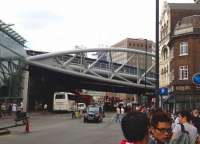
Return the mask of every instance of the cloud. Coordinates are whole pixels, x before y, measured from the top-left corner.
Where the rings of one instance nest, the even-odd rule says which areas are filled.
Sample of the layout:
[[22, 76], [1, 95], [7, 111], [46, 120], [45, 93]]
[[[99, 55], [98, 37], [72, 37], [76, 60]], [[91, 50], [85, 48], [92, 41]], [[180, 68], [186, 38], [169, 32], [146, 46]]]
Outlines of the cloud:
[[[15, 24], [12, 28], [28, 41], [27, 46], [36, 50], [53, 51], [57, 51], [73, 49], [75, 45], [83, 45], [87, 47], [96, 47], [99, 45], [111, 45], [127, 37], [138, 38], [146, 38], [151, 40], [155, 40], [155, 0], [100, 0], [46, 0], [0, 0], [2, 6], [0, 10], [0, 19], [7, 23], [11, 23]], [[166, 0], [170, 2], [193, 2], [193, 0]], [[160, 0], [160, 12], [162, 8], [163, 0]]]
[[33, 30], [36, 30], [43, 29], [49, 26], [54, 24], [59, 23], [63, 20], [62, 17], [51, 11], [45, 10], [33, 10], [29, 11], [20, 11], [20, 13], [18, 13], [18, 17], [20, 17], [20, 22], [24, 27], [26, 29], [35, 31]]

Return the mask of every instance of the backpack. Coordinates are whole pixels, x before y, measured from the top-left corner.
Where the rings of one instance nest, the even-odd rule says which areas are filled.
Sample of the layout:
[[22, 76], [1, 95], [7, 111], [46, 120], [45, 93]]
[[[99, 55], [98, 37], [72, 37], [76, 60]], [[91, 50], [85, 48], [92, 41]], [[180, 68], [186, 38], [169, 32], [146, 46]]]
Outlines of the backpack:
[[190, 144], [190, 141], [189, 132], [185, 130], [184, 125], [183, 124], [179, 124], [181, 125], [181, 134], [178, 139], [177, 142], [177, 144]]
[[192, 121], [193, 125], [197, 128], [198, 134], [200, 134], [200, 117], [193, 117]]

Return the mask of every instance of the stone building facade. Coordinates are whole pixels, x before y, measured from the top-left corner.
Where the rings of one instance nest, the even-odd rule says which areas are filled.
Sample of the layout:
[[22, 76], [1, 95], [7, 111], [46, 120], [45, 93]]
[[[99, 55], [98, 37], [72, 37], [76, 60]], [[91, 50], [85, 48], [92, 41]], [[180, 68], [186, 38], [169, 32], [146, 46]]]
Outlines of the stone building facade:
[[177, 102], [182, 103], [185, 105], [181, 105], [181, 108], [191, 107], [195, 106], [196, 107], [200, 106], [200, 87], [197, 85], [193, 83], [192, 78], [196, 73], [200, 73], [200, 15], [193, 15], [191, 16], [185, 17], [178, 21], [173, 33], [172, 38], [169, 44], [173, 51], [173, 58], [171, 59], [170, 66], [171, 66], [170, 71], [171, 73], [170, 86], [172, 90], [171, 95], [173, 95]]
[[199, 44], [200, 36], [198, 30], [199, 25], [200, 5], [196, 3], [165, 3], [162, 13], [160, 23], [160, 87], [167, 87], [169, 90], [169, 96], [167, 102], [169, 102], [167, 105], [168, 109], [172, 109], [175, 110], [190, 107], [190, 108], [195, 107], [198, 105], [199, 96], [193, 96], [196, 91], [196, 87], [192, 82], [192, 78], [193, 74], [199, 72], [199, 64], [197, 64], [198, 57], [199, 53]]
[[199, 15], [200, 13], [200, 8], [199, 4], [193, 3], [165, 3], [163, 8], [160, 20], [160, 47], [159, 45], [160, 51], [160, 87], [166, 87], [169, 85], [170, 81], [170, 64], [171, 58], [173, 55], [173, 53], [171, 49], [168, 45], [168, 44], [171, 40], [174, 29], [174, 28], [179, 20], [180, 20], [184, 17], [194, 15]]

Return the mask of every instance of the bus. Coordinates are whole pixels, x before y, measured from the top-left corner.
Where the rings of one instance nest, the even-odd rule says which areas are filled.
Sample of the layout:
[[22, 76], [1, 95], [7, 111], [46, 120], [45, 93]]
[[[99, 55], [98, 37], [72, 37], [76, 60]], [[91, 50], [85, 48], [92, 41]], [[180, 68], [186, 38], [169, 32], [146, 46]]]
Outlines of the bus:
[[54, 93], [53, 104], [53, 111], [73, 111], [71, 110], [75, 107], [76, 101], [75, 102], [76, 95], [72, 93], [68, 92], [56, 92]]

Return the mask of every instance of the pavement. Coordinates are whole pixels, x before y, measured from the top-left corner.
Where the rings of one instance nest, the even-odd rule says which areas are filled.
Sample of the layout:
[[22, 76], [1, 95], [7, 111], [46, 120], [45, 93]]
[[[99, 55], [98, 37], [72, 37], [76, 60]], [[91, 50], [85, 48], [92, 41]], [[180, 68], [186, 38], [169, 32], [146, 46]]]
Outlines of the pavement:
[[[7, 115], [3, 117], [0, 117], [0, 126], [1, 128], [2, 124], [7, 123], [13, 122], [13, 124], [16, 117], [15, 115]], [[44, 115], [48, 116], [46, 115], [52, 115], [52, 113], [48, 112], [29, 112], [31, 113], [27, 113], [28, 117], [30, 117], [32, 119], [33, 118], [37, 118], [41, 116], [46, 116]]]
[[[16, 124], [16, 122], [14, 121], [16, 117], [15, 115], [6, 115], [2, 117], [0, 117], [0, 135], [3, 135], [10, 134], [10, 131], [6, 128], [4, 127], [15, 126]], [[31, 119], [36, 119], [42, 116], [45, 117], [43, 116], [48, 116], [53, 114], [49, 112], [31, 112], [27, 114]], [[17, 122], [20, 123], [21, 125], [21, 122]]]
[[[35, 112], [27, 112], [29, 116], [30, 115], [34, 115], [32, 116], [38, 115], [49, 114], [53, 114], [49, 112], [35, 111], [37, 112], [33, 111]], [[14, 117], [16, 115], [9, 115], [7, 114], [6, 116], [2, 117], [0, 117], [0, 122], [2, 118], [3, 120], [4, 118], [7, 119]]]
[[[26, 126], [22, 126], [13, 128], [7, 128], [10, 130], [10, 134], [5, 135], [0, 135], [0, 144], [10, 144], [14, 143], [19, 144], [34, 144], [38, 143], [47, 144], [51, 144], [60, 143], [58, 144], [75, 143], [88, 144], [92, 143], [99, 144], [106, 143], [111, 144], [118, 143], [122, 136], [122, 133], [120, 128], [120, 124], [115, 122], [114, 119], [115, 113], [106, 112], [106, 116], [102, 123], [84, 123], [82, 118], [76, 119], [72, 119], [70, 113], [49, 113], [45, 114], [41, 113], [30, 113], [30, 132], [26, 132]], [[13, 122], [11, 118], [11, 125]]]

